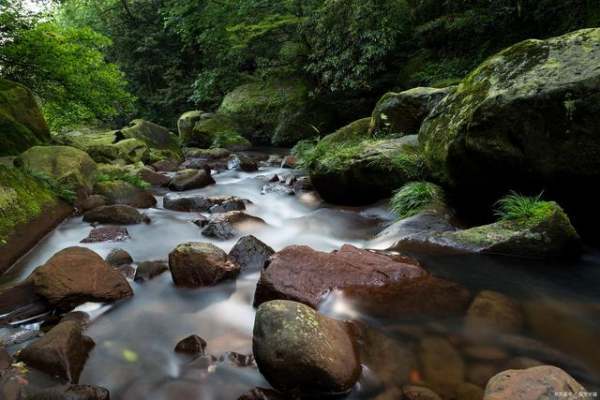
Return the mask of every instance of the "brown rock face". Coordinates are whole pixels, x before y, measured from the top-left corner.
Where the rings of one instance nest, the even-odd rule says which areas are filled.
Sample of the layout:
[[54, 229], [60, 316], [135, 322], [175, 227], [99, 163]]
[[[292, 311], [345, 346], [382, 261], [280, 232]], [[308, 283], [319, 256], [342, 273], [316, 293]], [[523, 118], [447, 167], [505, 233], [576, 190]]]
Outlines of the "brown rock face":
[[562, 393], [560, 398], [571, 399], [581, 398], [578, 396], [587, 390], [564, 371], [556, 367], [550, 366], [540, 366], [523, 370], [510, 370], [502, 372], [490, 379], [485, 390], [484, 400], [542, 400], [558, 398], [554, 393]]
[[107, 227], [100, 227], [92, 229], [92, 230], [86, 238], [81, 241], [81, 243], [94, 243], [110, 241], [122, 241], [126, 240], [130, 238], [129, 234], [126, 228], [113, 226], [109, 226]]
[[427, 272], [416, 263], [398, 261], [384, 255], [369, 251], [359, 249], [350, 245], [344, 245], [339, 251], [328, 253], [316, 251], [307, 246], [290, 246], [273, 255], [269, 264], [262, 274], [257, 286], [254, 302], [256, 307], [266, 301], [277, 299], [294, 300], [316, 308], [325, 296], [333, 289], [364, 288], [375, 288], [380, 287], [388, 283], [405, 281], [428, 276]]
[[465, 322], [467, 330], [474, 333], [483, 333], [486, 331], [494, 333], [498, 332], [509, 333], [514, 333], [518, 332], [522, 329], [524, 322], [523, 314], [520, 305], [508, 297], [500, 293], [491, 291], [481, 291], [475, 298], [469, 308]]
[[108, 206], [102, 206], [89, 211], [84, 214], [83, 221], [91, 223], [112, 224], [128, 225], [137, 224], [144, 222], [145, 218], [138, 210], [130, 206], [124, 205], [112, 205]]
[[180, 245], [169, 254], [169, 265], [174, 282], [176, 286], [188, 287], [192, 288], [208, 286], [212, 286], [223, 280], [235, 278], [240, 273], [240, 266], [230, 260], [225, 252], [217, 247], [209, 243], [186, 243]]
[[186, 169], [178, 172], [171, 180], [169, 184], [169, 188], [174, 191], [182, 191], [202, 188], [215, 183], [209, 171], [203, 169], [199, 170], [193, 169]]
[[289, 301], [277, 300], [262, 304], [257, 311], [254, 328], [253, 341], [253, 352], [260, 371], [273, 387], [284, 392], [291, 392], [303, 394], [316, 398], [320, 395], [337, 394], [348, 392], [360, 377], [361, 369], [355, 344], [348, 332], [346, 323], [325, 317], [304, 304]]
[[55, 306], [62, 309], [69, 310], [78, 305], [89, 301], [110, 302], [132, 296], [133, 292], [126, 280], [119, 272], [111, 267], [96, 253], [88, 249], [80, 247], [71, 247], [58, 252], [43, 265], [35, 270], [29, 278], [34, 286], [34, 291]]
[[77, 383], [81, 372], [87, 360], [89, 353], [95, 345], [92, 339], [83, 334], [80, 325], [73, 321], [66, 321], [58, 325], [49, 331], [46, 335], [34, 342], [23, 350], [19, 355], [19, 359], [32, 367], [49, 374], [66, 380], [70, 382]]

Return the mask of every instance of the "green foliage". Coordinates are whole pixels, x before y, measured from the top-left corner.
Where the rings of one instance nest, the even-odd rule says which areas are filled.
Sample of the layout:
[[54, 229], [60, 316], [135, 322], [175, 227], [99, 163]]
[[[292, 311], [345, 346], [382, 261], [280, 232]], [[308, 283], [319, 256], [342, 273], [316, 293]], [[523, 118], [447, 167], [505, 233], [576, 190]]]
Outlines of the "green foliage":
[[78, 28], [64, 27], [53, 21], [30, 17], [15, 12], [9, 16], [1, 17], [8, 23], [0, 51], [0, 60], [2, 64], [0, 76], [21, 83], [30, 88], [42, 99], [44, 113], [51, 128], [56, 129], [68, 125], [75, 125], [95, 120], [109, 120], [132, 111], [133, 98], [126, 89], [127, 84], [122, 73], [115, 64], [107, 63], [103, 54], [111, 44], [110, 39], [88, 28]]
[[102, 173], [98, 174], [96, 180], [98, 182], [123, 181], [131, 184], [141, 189], [147, 189], [151, 187], [151, 185], [140, 177], [127, 172], [122, 170], [104, 170]]
[[251, 145], [250, 141], [243, 137], [238, 133], [234, 131], [225, 131], [223, 132], [219, 132], [214, 135], [212, 143], [210, 148], [230, 148], [238, 146], [246, 147], [250, 147]]
[[57, 197], [71, 204], [75, 203], [77, 195], [69, 186], [58, 182], [54, 179], [48, 175], [38, 171], [27, 171], [26, 173], [40, 182], [41, 186], [42, 185], [51, 192]]
[[554, 203], [542, 200], [542, 193], [536, 196], [524, 196], [512, 191], [510, 194], [499, 200], [496, 204], [495, 214], [500, 220], [507, 221], [520, 221], [534, 223], [542, 220], [546, 218], [551, 211], [555, 208]]
[[371, 164], [385, 171], [391, 172], [396, 171], [402, 171], [405, 176], [410, 179], [420, 179], [424, 177], [426, 169], [425, 162], [421, 154], [415, 151], [404, 151], [385, 156], [374, 160]]
[[395, 192], [390, 202], [392, 210], [398, 219], [404, 219], [414, 215], [424, 210], [444, 206], [445, 202], [445, 196], [443, 190], [438, 186], [433, 183], [422, 181], [408, 183]]

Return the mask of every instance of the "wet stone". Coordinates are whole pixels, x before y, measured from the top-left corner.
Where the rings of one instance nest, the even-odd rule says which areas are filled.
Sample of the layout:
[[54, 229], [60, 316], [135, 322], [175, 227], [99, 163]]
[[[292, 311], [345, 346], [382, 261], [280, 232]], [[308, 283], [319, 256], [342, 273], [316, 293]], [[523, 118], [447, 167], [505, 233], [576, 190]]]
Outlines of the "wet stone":
[[248, 235], [239, 239], [229, 253], [229, 257], [240, 265], [242, 271], [257, 271], [262, 270], [268, 260], [275, 251], [270, 247], [252, 235]]
[[112, 224], [129, 225], [142, 223], [147, 221], [147, 218], [136, 209], [127, 205], [112, 205], [108, 206], [103, 206], [87, 212], [84, 215], [83, 222], [106, 224]]
[[148, 281], [160, 275], [169, 270], [167, 261], [158, 261], [147, 261], [138, 263], [136, 271], [134, 280], [137, 282], [143, 282]]
[[116, 267], [125, 265], [133, 263], [133, 259], [130, 254], [126, 251], [122, 249], [114, 249], [106, 256], [105, 260], [110, 266]]
[[204, 356], [207, 344], [205, 340], [200, 337], [196, 335], [192, 335], [182, 340], [175, 346], [174, 352], [181, 353], [194, 356]]
[[127, 229], [123, 227], [109, 226], [105, 227], [100, 227], [92, 229], [92, 230], [86, 238], [81, 241], [81, 243], [96, 243], [103, 242], [112, 241], [116, 242], [123, 241], [130, 239], [129, 233]]

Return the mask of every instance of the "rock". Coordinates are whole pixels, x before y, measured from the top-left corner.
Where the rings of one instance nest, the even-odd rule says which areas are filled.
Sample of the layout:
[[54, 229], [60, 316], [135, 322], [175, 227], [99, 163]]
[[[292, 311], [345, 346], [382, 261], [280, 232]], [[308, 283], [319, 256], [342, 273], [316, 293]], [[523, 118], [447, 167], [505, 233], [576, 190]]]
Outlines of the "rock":
[[169, 193], [164, 197], [163, 202], [164, 208], [176, 211], [187, 212], [195, 211], [196, 212], [200, 212], [223, 213], [231, 211], [245, 210], [246, 205], [250, 201], [231, 196], [221, 196], [207, 197], [200, 195], [180, 195], [173, 193]]
[[282, 161], [280, 167], [283, 168], [293, 169], [296, 167], [297, 161], [296, 157], [295, 156], [287, 155], [289, 156], [285, 156]]
[[[193, 135], [193, 129], [196, 123], [200, 121], [205, 113], [199, 110], [194, 110], [183, 113], [179, 118], [177, 122], [177, 126], [179, 135], [181, 142], [185, 145], [189, 145], [189, 143], [195, 141], [192, 139]], [[203, 144], [211, 144], [206, 142], [200, 141], [202, 145]]]
[[243, 368], [252, 367], [256, 368], [256, 363], [253, 354], [242, 354], [235, 352], [228, 352], [220, 357], [220, 362], [226, 361], [239, 368]]
[[457, 400], [483, 400], [484, 392], [482, 388], [478, 386], [471, 383], [461, 383], [457, 388], [456, 392], [456, 396]]
[[249, 142], [243, 138], [238, 132], [239, 128], [235, 122], [226, 116], [218, 114], [203, 113], [195, 123], [189, 135], [185, 134], [181, 138], [182, 144], [186, 146], [203, 148], [216, 147], [224, 147], [222, 146], [214, 146], [222, 143], [215, 143], [215, 139], [224, 137], [234, 137], [236, 142], [244, 147], [248, 147]]
[[139, 175], [140, 178], [151, 185], [154, 186], [166, 187], [171, 182], [171, 178], [166, 175], [157, 172], [147, 167], [145, 167], [140, 170]]
[[[590, 197], [586, 186], [600, 177], [600, 159], [596, 155], [600, 150], [600, 120], [599, 105], [600, 93], [596, 84], [600, 76], [594, 61], [600, 54], [598, 43], [600, 29], [585, 29], [545, 40], [527, 40], [514, 45], [487, 59], [461, 82], [456, 91], [445, 98], [424, 122], [419, 135], [426, 161], [436, 179], [453, 188], [456, 195], [463, 194], [457, 202], [467, 210], [475, 204], [488, 204], [484, 199], [494, 201], [510, 189], [538, 193], [542, 190], [561, 204], [582, 223], [593, 220], [591, 213], [598, 215], [597, 204]], [[466, 192], [477, 186], [477, 197]]]
[[301, 176], [303, 177], [298, 177], [296, 181], [293, 184], [293, 189], [296, 193], [312, 191], [314, 190], [314, 187], [310, 179], [310, 177], [306, 176]]
[[246, 156], [240, 154], [240, 155], [237, 156], [237, 161], [235, 162], [237, 170], [238, 169], [244, 172], [253, 172], [258, 171], [258, 163], [250, 157]]
[[240, 273], [240, 267], [229, 259], [226, 253], [217, 247], [209, 243], [185, 243], [176, 247], [169, 255], [169, 266], [175, 285], [178, 286], [194, 288], [208, 286], [213, 286], [223, 280], [229, 279], [233, 279]]
[[466, 375], [466, 380], [471, 383], [483, 387], [486, 385], [490, 378], [497, 374], [500, 370], [495, 364], [488, 362], [475, 362], [467, 364]]
[[238, 400], [288, 400], [288, 398], [276, 391], [271, 389], [255, 388], [239, 397]]
[[253, 339], [253, 352], [260, 371], [274, 388], [286, 392], [295, 392], [315, 396], [345, 393], [351, 390], [361, 374], [361, 368], [354, 341], [349, 335], [347, 325], [342, 322], [325, 317], [314, 310], [302, 304], [289, 301], [278, 300], [265, 303], [258, 308], [255, 320]]
[[403, 397], [400, 398], [403, 400], [441, 400], [440, 396], [431, 390], [425, 387], [412, 385], [407, 385], [402, 388], [402, 393]]
[[200, 159], [207, 162], [210, 161], [220, 160], [227, 159], [231, 156], [231, 151], [227, 149], [222, 148], [218, 148], [204, 149], [187, 147], [183, 149], [184, 154], [187, 159]]
[[202, 215], [199, 215], [198, 218], [193, 221], [193, 223], [197, 226], [201, 228], [203, 228], [208, 224], [209, 220], [208, 218]]
[[166, 128], [151, 122], [140, 119], [136, 119], [131, 121], [128, 127], [121, 128], [120, 134], [126, 138], [132, 138], [140, 140], [144, 142], [151, 148], [166, 150], [171, 150], [176, 156], [180, 151], [177, 136], [171, 132]]
[[66, 186], [74, 190], [82, 189], [91, 190], [94, 182], [97, 169], [96, 163], [90, 157], [87, 153], [73, 147], [63, 146], [35, 146], [22, 153], [16, 161], [21, 166], [25, 169], [36, 173], [45, 175]]
[[156, 162], [152, 164], [152, 167], [155, 171], [160, 172], [173, 172], [177, 171], [180, 163], [178, 160], [172, 159], [165, 159]]
[[497, 362], [506, 360], [508, 357], [508, 353], [503, 349], [495, 346], [489, 345], [469, 345], [462, 350], [465, 356], [472, 359], [482, 361], [490, 361]]
[[107, 227], [100, 227], [92, 229], [87, 237], [80, 242], [83, 243], [94, 243], [112, 241], [124, 241], [130, 238], [129, 233], [126, 228], [113, 226], [109, 226]]
[[61, 323], [49, 331], [41, 338], [35, 341], [22, 350], [18, 356], [19, 360], [34, 368], [73, 383], [77, 383], [89, 354], [95, 345], [93, 340], [87, 336], [83, 335], [81, 327], [76, 322], [70, 321], [66, 321]]
[[28, 278], [33, 284], [35, 293], [43, 297], [54, 306], [65, 310], [69, 310], [80, 304], [90, 301], [95, 302], [111, 302], [132, 296], [133, 292], [124, 277], [116, 270], [110, 266], [96, 253], [88, 249], [80, 247], [69, 247], [55, 254], [42, 266], [38, 267]]
[[495, 335], [499, 332], [506, 333], [517, 333], [522, 330], [524, 323], [523, 313], [519, 304], [514, 301], [510, 298], [500, 293], [486, 290], [479, 293], [475, 298], [468, 311], [465, 322], [465, 326], [466, 330], [478, 335], [483, 334], [487, 332]]
[[264, 185], [261, 189], [261, 194], [263, 195], [271, 193], [276, 193], [284, 195], [295, 195], [294, 189], [286, 185], [284, 182], [277, 181], [275, 182], [271, 182]]
[[109, 392], [107, 389], [100, 387], [88, 385], [67, 385], [67, 386], [45, 389], [37, 392], [26, 399], [30, 400], [110, 400]]
[[136, 209], [130, 206], [124, 205], [111, 205], [109, 206], [103, 206], [87, 212], [83, 215], [83, 221], [91, 223], [112, 224], [130, 225], [142, 223], [148, 219]]
[[103, 196], [99, 195], [91, 195], [87, 197], [78, 205], [80, 210], [83, 212], [85, 212], [107, 205], [108, 203], [107, 199]]
[[239, 239], [229, 253], [229, 257], [240, 266], [242, 271], [257, 271], [262, 270], [270, 256], [276, 252], [273, 249], [252, 235], [248, 235]]
[[510, 370], [502, 372], [492, 378], [486, 386], [484, 400], [503, 400], [507, 399], [516, 400], [543, 400], [554, 397], [556, 393], [561, 393], [561, 397], [572, 399], [579, 398], [581, 394], [585, 393], [586, 389], [564, 371], [556, 367], [550, 366], [542, 366], [521, 370]]
[[13, 360], [9, 353], [6, 350], [3, 346], [0, 346], [0, 375], [1, 375], [3, 371], [11, 367]]
[[169, 184], [169, 188], [174, 191], [183, 191], [202, 188], [215, 183], [209, 171], [192, 169], [185, 169], [176, 173], [176, 174], [171, 180]]
[[546, 202], [547, 206], [544, 214], [534, 218], [502, 221], [491, 224], [463, 230], [433, 233], [428, 235], [421, 235], [411, 236], [399, 241], [393, 248], [402, 251], [407, 251], [423, 248], [442, 253], [481, 253], [530, 258], [545, 258], [557, 256], [573, 256], [580, 253], [580, 238], [564, 211], [555, 202]]
[[289, 246], [273, 255], [269, 264], [262, 273], [256, 289], [254, 303], [256, 307], [266, 301], [277, 299], [287, 299], [301, 302], [316, 308], [326, 295], [333, 289], [347, 289], [353, 287], [359, 287], [375, 289], [389, 283], [406, 281], [427, 276], [426, 272], [416, 262], [407, 260], [403, 262], [396, 261], [389, 257], [366, 250], [362, 250], [350, 245], [344, 245], [339, 251], [327, 253], [316, 251], [307, 246]]
[[332, 115], [328, 111], [326, 107], [310, 97], [311, 86], [301, 79], [288, 79], [251, 83], [242, 85], [236, 88], [225, 96], [216, 114], [226, 117], [237, 125], [238, 132], [255, 144], [262, 145], [293, 146], [297, 141], [317, 136], [319, 132], [327, 132], [331, 126]]
[[378, 102], [373, 111], [369, 131], [371, 135], [406, 135], [418, 133], [423, 121], [440, 101], [450, 93], [454, 91], [457, 87], [450, 87], [441, 89], [425, 87], [418, 87], [406, 91], [397, 93], [393, 92], [386, 93]]
[[205, 350], [207, 344], [205, 340], [200, 337], [196, 335], [191, 335], [177, 343], [175, 348], [175, 352], [182, 353], [194, 356], [201, 356], [205, 355]]
[[216, 215], [206, 225], [202, 231], [202, 235], [208, 237], [223, 240], [231, 239], [237, 235], [239, 231], [251, 230], [262, 225], [266, 225], [265, 221], [258, 217], [252, 216], [241, 211], [232, 211], [225, 213]]
[[94, 186], [95, 193], [104, 196], [111, 205], [126, 205], [137, 208], [150, 208], [156, 206], [156, 199], [152, 193], [146, 190], [141, 189], [131, 184], [131, 183], [119, 180], [100, 182]]
[[160, 275], [165, 272], [169, 269], [167, 263], [163, 261], [145, 261], [138, 264], [135, 274], [134, 280], [137, 282], [143, 282], [148, 281]]
[[242, 211], [246, 209], [246, 204], [251, 202], [248, 200], [242, 199], [232, 196], [224, 196], [220, 197], [213, 197], [209, 198], [210, 202], [214, 203], [209, 209], [208, 211], [213, 214], [218, 213], [225, 213], [233, 211]]
[[531, 358], [525, 357], [516, 357], [509, 360], [506, 364], [504, 369], [508, 370], [513, 369], [527, 369], [540, 366], [544, 364], [537, 360]]
[[440, 337], [427, 337], [421, 340], [419, 347], [419, 352], [422, 368], [423, 376], [427, 385], [445, 398], [453, 398], [457, 388], [465, 379], [465, 365], [460, 355], [448, 340]]
[[[113, 158], [112, 161], [109, 157], [108, 162], [113, 161], [117, 159], [121, 159], [127, 164], [134, 164], [148, 159], [150, 150], [147, 144], [144, 141], [134, 138], [119, 141], [113, 145], [117, 151], [117, 157]], [[100, 161], [93, 157], [95, 161], [100, 162]]]
[[46, 144], [51, 141], [50, 133], [42, 112], [32, 92], [26, 87], [14, 82], [0, 78], [0, 139], [0, 156], [17, 155], [22, 152], [33, 146]]

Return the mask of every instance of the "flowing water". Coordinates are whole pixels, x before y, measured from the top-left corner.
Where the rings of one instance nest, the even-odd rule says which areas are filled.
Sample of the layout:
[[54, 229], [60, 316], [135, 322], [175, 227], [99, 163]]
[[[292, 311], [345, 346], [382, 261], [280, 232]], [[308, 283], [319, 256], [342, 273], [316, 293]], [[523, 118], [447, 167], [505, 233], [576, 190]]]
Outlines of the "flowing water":
[[[474, 293], [486, 289], [502, 292], [521, 302], [528, 322], [525, 333], [518, 335], [495, 335], [486, 341], [486, 349], [493, 348], [494, 357], [475, 356], [467, 349], [478, 343], [478, 338], [466, 338], [462, 331], [462, 320], [455, 318], [430, 318], [408, 319], [399, 314], [376, 317], [362, 313], [340, 295], [334, 295], [324, 303], [321, 311], [332, 316], [360, 321], [365, 334], [361, 343], [364, 369], [361, 380], [349, 399], [374, 399], [384, 388], [422, 380], [418, 346], [420, 338], [434, 336], [447, 338], [462, 355], [467, 380], [483, 386], [490, 376], [517, 362], [514, 357], [527, 357], [562, 367], [592, 390], [600, 383], [600, 349], [597, 345], [600, 317], [600, 254], [589, 251], [580, 261], [545, 263], [476, 256], [449, 256], [416, 255], [427, 269], [436, 275], [461, 283]], [[229, 352], [250, 354], [255, 311], [251, 304], [259, 273], [242, 274], [235, 282], [225, 282], [211, 288], [189, 290], [175, 288], [168, 272], [142, 285], [131, 281], [136, 296], [111, 307], [89, 303], [78, 308], [91, 314], [93, 322], [85, 333], [97, 342], [79, 382], [103, 386], [111, 390], [111, 398], [132, 400], [201, 399], [234, 400], [255, 386], [270, 387], [255, 367], [239, 367], [227, 359]], [[358, 209], [344, 209], [327, 206], [311, 193], [295, 196], [278, 193], [260, 194], [266, 176], [291, 171], [262, 167], [258, 173], [228, 171], [215, 175], [216, 185], [185, 194], [232, 195], [252, 200], [247, 212], [264, 219], [269, 226], [247, 231], [277, 250], [292, 244], [305, 244], [319, 250], [331, 251], [346, 243], [369, 248], [369, 240], [392, 219], [384, 204]], [[64, 222], [18, 263], [4, 279], [5, 284], [24, 279], [36, 267], [65, 247], [79, 245], [88, 247], [105, 257], [114, 247], [129, 251], [135, 261], [164, 260], [178, 244], [191, 241], [210, 241], [228, 252], [236, 240], [214, 241], [201, 236], [199, 228], [193, 223], [199, 214], [169, 211], [162, 208], [162, 194], [157, 192], [158, 208], [143, 211], [152, 218], [152, 224], [127, 226], [131, 239], [116, 243], [79, 244], [92, 228], [78, 216]], [[190, 334], [197, 334], [208, 342], [207, 352], [224, 359], [208, 370], [196, 367], [172, 351], [176, 343]], [[11, 328], [0, 328], [0, 339], [27, 329], [36, 330], [38, 326], [34, 324]], [[34, 374], [32, 379], [42, 385], [47, 383], [41, 374]]]

